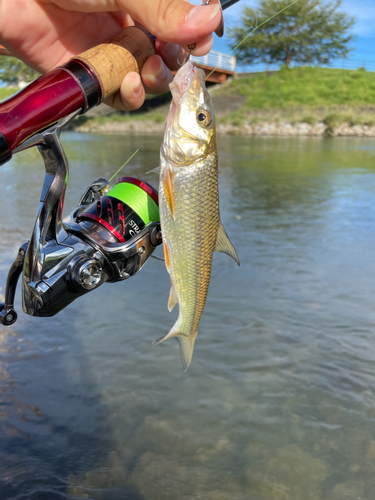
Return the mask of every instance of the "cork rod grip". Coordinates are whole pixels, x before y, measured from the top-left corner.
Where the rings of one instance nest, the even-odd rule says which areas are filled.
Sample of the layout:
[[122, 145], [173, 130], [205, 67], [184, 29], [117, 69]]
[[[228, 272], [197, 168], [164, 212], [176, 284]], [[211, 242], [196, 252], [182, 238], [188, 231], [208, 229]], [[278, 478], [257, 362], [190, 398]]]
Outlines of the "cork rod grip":
[[147, 58], [155, 54], [155, 49], [153, 44], [147, 35], [140, 28], [134, 27], [129, 27], [106, 42], [90, 49], [73, 58], [83, 62], [94, 72], [101, 86], [103, 100], [119, 90], [123, 79], [127, 73], [133, 71], [140, 73], [143, 66]]

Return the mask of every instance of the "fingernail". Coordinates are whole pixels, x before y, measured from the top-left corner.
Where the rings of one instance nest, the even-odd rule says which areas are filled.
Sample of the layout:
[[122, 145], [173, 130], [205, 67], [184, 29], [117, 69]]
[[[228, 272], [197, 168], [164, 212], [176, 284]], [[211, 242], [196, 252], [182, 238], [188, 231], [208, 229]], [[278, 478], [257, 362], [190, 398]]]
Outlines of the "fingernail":
[[162, 52], [166, 55], [170, 57], [175, 57], [179, 54], [180, 48], [180, 46], [176, 44], [171, 43], [167, 43], [164, 48]]
[[138, 84], [137, 81], [134, 82], [133, 93], [137, 95], [140, 93], [141, 93], [143, 87], [141, 79], [138, 74]]
[[164, 79], [166, 76], [166, 67], [164, 63], [160, 57], [159, 60], [159, 67], [158, 69], [154, 68], [156, 69], [155, 74], [155, 78], [157, 78], [159, 80], [164, 80]]
[[187, 19], [187, 24], [194, 26], [204, 25], [208, 23], [217, 15], [220, 10], [220, 4], [214, 4], [216, 5], [198, 6], [194, 7], [189, 13]]

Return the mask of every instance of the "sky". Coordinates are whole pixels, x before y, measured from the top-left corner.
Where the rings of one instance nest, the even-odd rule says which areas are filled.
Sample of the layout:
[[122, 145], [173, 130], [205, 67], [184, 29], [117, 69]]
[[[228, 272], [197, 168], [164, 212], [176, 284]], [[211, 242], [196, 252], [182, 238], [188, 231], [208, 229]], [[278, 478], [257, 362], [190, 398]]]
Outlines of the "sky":
[[[349, 60], [358, 61], [358, 65], [362, 65], [363, 60], [370, 68], [375, 71], [375, 0], [343, 0], [341, 10], [346, 12], [355, 18], [355, 23], [352, 30], [354, 36], [351, 45], [352, 51], [349, 56]], [[242, 9], [246, 5], [256, 8], [258, 3], [257, 0], [240, 0], [240, 1], [224, 11], [224, 19], [234, 27], [240, 24], [240, 20]], [[231, 50], [228, 44], [228, 38], [224, 35], [223, 39], [215, 38], [213, 50], [230, 54]], [[190, 3], [201, 3], [194, 1]], [[350, 68], [350, 64], [348, 61], [348, 68]]]

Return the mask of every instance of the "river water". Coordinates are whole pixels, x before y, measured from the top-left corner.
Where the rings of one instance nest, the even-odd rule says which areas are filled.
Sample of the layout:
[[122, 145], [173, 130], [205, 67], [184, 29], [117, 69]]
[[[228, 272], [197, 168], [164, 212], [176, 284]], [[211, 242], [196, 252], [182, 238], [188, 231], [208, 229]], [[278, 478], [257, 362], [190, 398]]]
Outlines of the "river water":
[[[226, 254], [215, 254], [210, 288], [191, 366], [186, 374], [181, 367], [177, 343], [174, 339], [152, 348], [153, 341], [169, 332], [178, 312], [168, 313], [169, 278], [163, 263], [151, 258], [139, 275], [123, 283], [107, 284], [81, 298], [52, 318], [30, 318], [21, 311], [20, 291], [17, 296], [18, 321], [10, 328], [0, 327], [0, 499], [5, 500], [105, 499], [110, 500], [373, 500], [375, 484], [375, 140], [359, 138], [251, 138], [219, 137], [221, 215], [223, 223], [241, 259], [240, 269]], [[92, 135], [66, 133], [63, 138], [71, 168], [65, 213], [74, 208], [86, 186], [97, 176], [110, 177], [139, 145], [143, 147], [123, 171], [157, 185], [157, 176], [145, 173], [158, 165], [159, 137]], [[4, 291], [7, 272], [20, 244], [29, 238], [43, 178], [43, 167], [37, 150], [19, 154], [3, 167], [0, 209], [0, 282]]]

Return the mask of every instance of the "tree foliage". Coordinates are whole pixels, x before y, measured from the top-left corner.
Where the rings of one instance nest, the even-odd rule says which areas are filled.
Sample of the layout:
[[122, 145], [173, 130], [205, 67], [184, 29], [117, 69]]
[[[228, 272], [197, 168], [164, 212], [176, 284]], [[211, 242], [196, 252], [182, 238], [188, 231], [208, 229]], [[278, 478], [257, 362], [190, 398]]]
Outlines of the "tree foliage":
[[[253, 64], [259, 62], [269, 64], [282, 63], [288, 66], [292, 63], [299, 64], [327, 64], [334, 59], [347, 57], [350, 50], [348, 45], [352, 38], [349, 29], [354, 23], [354, 18], [339, 10], [342, 0], [327, 1], [319, 0], [301, 0], [287, 8], [292, 0], [260, 0], [258, 11], [246, 6], [243, 10], [242, 17], [242, 26], [230, 30], [229, 35], [232, 40], [232, 50], [245, 39], [235, 52], [238, 60], [246, 64]], [[255, 26], [260, 26], [253, 32]]]
[[20, 82], [29, 82], [40, 76], [40, 73], [34, 70], [18, 59], [14, 57], [10, 56], [0, 56], [0, 78], [4, 83], [17, 85]]

